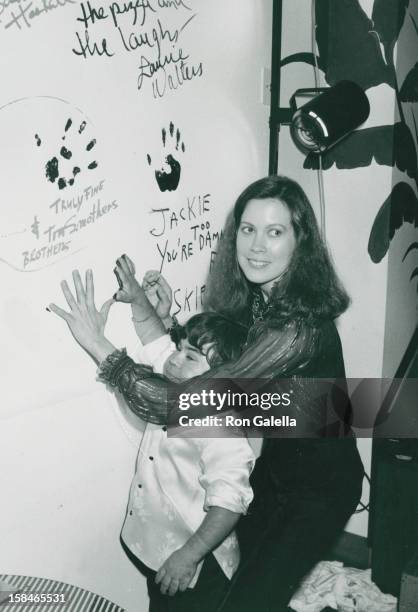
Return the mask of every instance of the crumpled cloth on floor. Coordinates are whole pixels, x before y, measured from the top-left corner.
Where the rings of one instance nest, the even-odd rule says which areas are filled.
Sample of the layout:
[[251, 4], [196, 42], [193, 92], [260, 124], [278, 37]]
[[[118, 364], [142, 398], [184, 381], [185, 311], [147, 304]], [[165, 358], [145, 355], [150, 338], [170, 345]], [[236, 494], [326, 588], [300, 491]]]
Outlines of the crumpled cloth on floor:
[[362, 570], [346, 567], [342, 563], [324, 561], [319, 563], [304, 579], [299, 589], [293, 597], [289, 605], [295, 612], [319, 612], [328, 606], [341, 612], [396, 612], [397, 606], [397, 600], [394, 596], [382, 593], [379, 589], [371, 580], [371, 569]]

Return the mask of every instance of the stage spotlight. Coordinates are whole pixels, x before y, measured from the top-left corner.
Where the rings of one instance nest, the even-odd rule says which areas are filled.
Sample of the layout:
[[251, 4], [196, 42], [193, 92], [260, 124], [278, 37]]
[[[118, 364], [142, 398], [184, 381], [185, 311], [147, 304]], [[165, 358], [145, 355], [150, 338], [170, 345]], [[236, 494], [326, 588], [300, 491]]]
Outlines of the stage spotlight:
[[[311, 152], [324, 153], [351, 132], [357, 128], [368, 118], [370, 111], [369, 101], [363, 89], [353, 82], [349, 81], [342, 81], [331, 87], [323, 89], [301, 89], [296, 91], [290, 102], [292, 113], [290, 124], [290, 130], [293, 141], [299, 150], [306, 154]], [[312, 98], [301, 107], [297, 109], [297, 97], [308, 97]]]

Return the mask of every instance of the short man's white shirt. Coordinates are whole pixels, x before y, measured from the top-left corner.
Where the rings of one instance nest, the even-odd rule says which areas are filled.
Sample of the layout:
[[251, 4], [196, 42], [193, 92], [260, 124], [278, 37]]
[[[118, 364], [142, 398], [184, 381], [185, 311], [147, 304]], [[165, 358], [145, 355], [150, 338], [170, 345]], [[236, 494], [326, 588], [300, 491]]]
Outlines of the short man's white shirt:
[[[246, 438], [183, 438], [167, 437], [166, 428], [158, 425], [147, 423], [138, 453], [135, 475], [131, 485], [127, 513], [122, 530], [122, 539], [134, 555], [150, 568], [157, 571], [173, 552], [184, 545], [201, 524], [209, 507], [218, 506], [237, 513], [245, 514], [253, 496], [248, 480], [255, 461], [254, 454]], [[168, 335], [138, 349], [134, 359], [152, 366], [156, 372], [162, 372], [165, 361], [175, 348]], [[212, 552], [229, 580], [237, 568], [239, 561], [239, 549], [236, 534], [233, 532]], [[195, 576], [190, 586], [195, 586], [201, 567], [201, 563]]]

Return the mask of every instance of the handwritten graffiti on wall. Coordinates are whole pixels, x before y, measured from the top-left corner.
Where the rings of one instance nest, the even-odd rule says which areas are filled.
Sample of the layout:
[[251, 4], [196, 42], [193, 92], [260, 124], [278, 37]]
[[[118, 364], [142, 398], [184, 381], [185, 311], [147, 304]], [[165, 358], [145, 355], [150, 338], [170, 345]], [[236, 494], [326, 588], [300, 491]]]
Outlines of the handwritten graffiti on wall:
[[[134, 54], [137, 62], [137, 89], [141, 91], [147, 83], [151, 84], [153, 98], [162, 98], [168, 91], [177, 89], [186, 83], [202, 76], [203, 72], [202, 62], [194, 61], [183, 43], [185, 31], [190, 28], [197, 15], [183, 1], [142, 0], [126, 3], [116, 1], [93, 7], [88, 0], [80, 3], [81, 14], [77, 19], [84, 29], [75, 31], [75, 44], [71, 50], [76, 56], [86, 59], [93, 57], [111, 58], [122, 53]], [[170, 17], [170, 25], [165, 21], [166, 17]], [[172, 26], [174, 20], [178, 25]]]
[[18, 0], [0, 0], [0, 22], [6, 30], [12, 28], [20, 31], [24, 31], [36, 24], [39, 19], [44, 17], [69, 4], [75, 4], [75, 0], [33, 0], [27, 4]]
[[171, 264], [186, 262], [197, 254], [207, 250], [212, 251], [220, 236], [220, 232], [212, 229], [208, 216], [210, 212], [210, 194], [187, 197], [187, 204], [174, 209], [169, 207], [151, 209], [153, 227], [148, 231], [156, 239], [155, 243], [159, 258], [159, 267], [160, 273]]
[[44, 267], [58, 255], [71, 253], [72, 241], [75, 233], [81, 232], [95, 224], [104, 216], [119, 207], [115, 200], [106, 203], [101, 198], [100, 192], [104, 189], [104, 179], [97, 184], [86, 187], [76, 196], [68, 200], [60, 198], [56, 199], [48, 207], [56, 217], [53, 222], [41, 223], [40, 214], [36, 214], [31, 225], [31, 232], [39, 243], [36, 247], [22, 251], [22, 267], [24, 271], [29, 270], [35, 265], [37, 270]]
[[10, 102], [0, 109], [0, 129], [4, 149], [7, 153], [2, 160], [2, 185], [6, 200], [0, 212], [0, 261], [16, 271], [25, 272], [34, 272], [50, 266], [77, 252], [91, 242], [92, 227], [103, 229], [102, 220], [106, 219], [120, 207], [112, 194], [109, 180], [99, 173], [102, 150], [92, 131], [94, 125], [84, 113], [65, 100], [46, 96], [34, 96]]
[[[201, 272], [205, 274], [205, 268], [210, 267], [216, 252], [217, 243], [221, 235], [221, 231], [213, 226], [213, 215], [212, 197], [210, 193], [197, 193], [190, 195], [180, 195], [180, 191], [176, 193], [182, 174], [182, 165], [187, 158], [188, 152], [180, 128], [170, 121], [161, 128], [161, 156], [146, 154], [147, 166], [153, 170], [156, 188], [161, 192], [161, 205], [155, 205], [149, 210], [150, 220], [148, 231], [153, 240], [157, 262], [156, 266], [160, 272], [169, 278], [182, 270], [182, 278], [190, 278], [187, 268], [195, 275], [196, 266], [202, 263]], [[192, 287], [185, 286], [173, 287], [173, 314], [190, 314], [201, 309], [205, 285], [200, 285], [194, 280]], [[189, 267], [193, 261], [193, 268]], [[160, 167], [158, 161], [162, 162]]]
[[[149, 233], [155, 240], [155, 246], [158, 256], [158, 265], [160, 273], [166, 273], [175, 267], [184, 266], [191, 260], [202, 254], [209, 253], [209, 265], [213, 260], [216, 250], [217, 243], [221, 235], [221, 231], [213, 229], [210, 221], [211, 207], [211, 195], [207, 193], [186, 197], [185, 203], [150, 209], [151, 221]], [[204, 289], [204, 285], [195, 285], [191, 287], [175, 288], [173, 292], [173, 303], [175, 310], [174, 314], [193, 312], [201, 308]]]

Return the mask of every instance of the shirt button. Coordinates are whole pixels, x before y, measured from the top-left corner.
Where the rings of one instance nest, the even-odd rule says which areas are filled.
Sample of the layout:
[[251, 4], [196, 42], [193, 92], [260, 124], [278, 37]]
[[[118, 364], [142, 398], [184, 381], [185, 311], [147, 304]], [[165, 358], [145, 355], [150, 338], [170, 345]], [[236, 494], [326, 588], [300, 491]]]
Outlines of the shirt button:
[[132, 510], [130, 510], [129, 515], [132, 515], [133, 514]]
[[153, 456], [149, 456], [149, 460], [153, 461], [154, 457]]
[[142, 484], [138, 484], [138, 488], [142, 488]]

